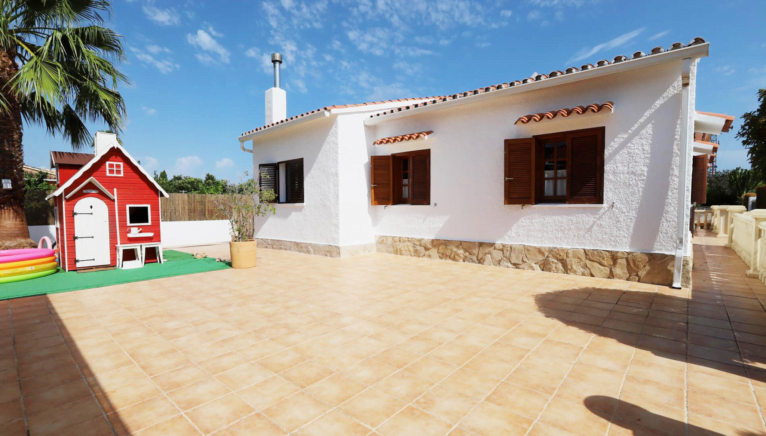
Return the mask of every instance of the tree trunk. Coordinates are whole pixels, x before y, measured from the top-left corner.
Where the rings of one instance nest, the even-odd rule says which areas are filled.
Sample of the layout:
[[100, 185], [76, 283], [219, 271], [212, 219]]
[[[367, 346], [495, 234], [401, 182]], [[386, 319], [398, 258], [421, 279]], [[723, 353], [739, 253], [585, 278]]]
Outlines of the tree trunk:
[[9, 179], [11, 183], [11, 190], [0, 189], [0, 249], [34, 247], [35, 243], [30, 238], [24, 210], [25, 189], [24, 184], [22, 138], [22, 122], [20, 106], [16, 96], [7, 85], [18, 69], [13, 50], [0, 50], [0, 90], [9, 106], [8, 111], [0, 111], [0, 179]]

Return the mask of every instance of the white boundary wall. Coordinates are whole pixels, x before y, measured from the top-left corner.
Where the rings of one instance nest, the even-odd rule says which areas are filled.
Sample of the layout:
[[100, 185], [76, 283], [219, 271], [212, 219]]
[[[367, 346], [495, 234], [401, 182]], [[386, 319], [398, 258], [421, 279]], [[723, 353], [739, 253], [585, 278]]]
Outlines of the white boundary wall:
[[[229, 242], [231, 238], [230, 226], [228, 220], [213, 220], [211, 221], [183, 221], [161, 222], [162, 242], [165, 248], [202, 245], [206, 245]], [[48, 236], [52, 242], [56, 240], [56, 233], [55, 226], [51, 225], [47, 226], [29, 226], [30, 238], [37, 243], [44, 236]]]

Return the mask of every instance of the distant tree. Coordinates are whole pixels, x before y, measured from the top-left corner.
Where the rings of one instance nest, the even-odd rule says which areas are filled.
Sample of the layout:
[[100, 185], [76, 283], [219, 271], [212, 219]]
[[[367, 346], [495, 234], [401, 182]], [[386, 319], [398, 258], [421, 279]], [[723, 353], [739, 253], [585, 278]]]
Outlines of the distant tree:
[[743, 123], [735, 138], [741, 139], [744, 147], [748, 149], [748, 156], [752, 168], [757, 174], [757, 178], [761, 181], [766, 180], [766, 89], [760, 89], [758, 92], [759, 107], [754, 111], [746, 113], [742, 116]]
[[168, 179], [166, 171], [163, 170], [159, 175], [155, 171], [154, 178], [156, 182], [168, 193], [184, 193], [207, 194], [219, 194], [226, 193], [229, 188], [229, 182], [224, 179], [217, 179], [214, 175], [207, 173], [204, 179], [180, 175], [175, 175], [170, 179]]
[[758, 185], [758, 179], [754, 170], [744, 169], [738, 167], [729, 172], [729, 185], [732, 193], [739, 199], [746, 193], [754, 190]]
[[708, 177], [707, 190], [707, 205], [732, 205], [739, 204], [737, 197], [731, 188], [729, 182], [729, 175], [732, 170], [722, 170]]
[[33, 174], [29, 172], [25, 172], [25, 177], [24, 181], [27, 192], [32, 191], [46, 191], [52, 190], [52, 186], [46, 181], [47, 173], [40, 171], [39, 173]]

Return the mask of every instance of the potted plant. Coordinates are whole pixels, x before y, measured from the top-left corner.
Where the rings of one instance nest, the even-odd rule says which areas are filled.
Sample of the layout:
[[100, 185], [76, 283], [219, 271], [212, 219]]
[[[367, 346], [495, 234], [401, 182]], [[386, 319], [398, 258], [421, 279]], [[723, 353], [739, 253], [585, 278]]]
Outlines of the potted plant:
[[216, 196], [214, 202], [218, 216], [228, 220], [230, 224], [233, 239], [230, 243], [230, 250], [232, 267], [239, 269], [256, 267], [256, 261], [257, 241], [254, 240], [254, 218], [277, 212], [272, 204], [275, 198], [274, 190], [262, 190], [259, 184], [246, 173], [240, 179], [240, 184], [229, 183], [222, 194]]

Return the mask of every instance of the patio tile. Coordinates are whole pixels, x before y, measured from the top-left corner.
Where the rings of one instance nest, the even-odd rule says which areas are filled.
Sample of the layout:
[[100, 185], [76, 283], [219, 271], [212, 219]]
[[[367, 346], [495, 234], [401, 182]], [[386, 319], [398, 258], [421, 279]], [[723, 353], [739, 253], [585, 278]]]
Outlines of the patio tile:
[[536, 420], [549, 401], [550, 396], [536, 391], [519, 386], [506, 383], [501, 383], [486, 399], [486, 401], [522, 416], [534, 420]]
[[306, 388], [332, 375], [333, 371], [312, 361], [307, 361], [280, 373], [280, 376], [292, 383], [302, 388]]
[[198, 436], [200, 433], [189, 423], [188, 419], [180, 415], [174, 417], [149, 427], [136, 433], [139, 436]]
[[357, 395], [341, 405], [340, 408], [354, 417], [361, 422], [373, 428], [377, 427], [408, 404], [376, 389], [370, 388]]
[[[366, 359], [351, 366], [344, 371], [343, 370], [343, 375], [361, 382], [369, 386], [374, 384], [398, 370], [398, 368], [382, 362], [372, 359]], [[409, 366], [406, 370], [411, 370], [419, 361]], [[435, 369], [427, 368], [425, 372], [435, 371]]]
[[432, 416], [413, 407], [407, 407], [382, 425], [377, 430], [382, 436], [401, 436], [415, 434], [425, 436], [438, 436], [445, 435], [450, 430], [452, 426], [446, 422]]
[[365, 385], [351, 379], [345, 378], [340, 375], [336, 374], [308, 387], [306, 391], [319, 400], [332, 406], [337, 406], [362, 391], [366, 389]]
[[291, 350], [287, 349], [276, 353], [262, 359], [258, 360], [258, 363], [264, 367], [276, 373], [278, 373], [293, 367], [309, 359]]
[[314, 436], [337, 435], [360, 436], [369, 435], [370, 429], [344, 414], [335, 410], [314, 421], [295, 434], [298, 436]]
[[293, 432], [299, 428], [328, 410], [329, 407], [305, 394], [299, 392], [281, 401], [262, 411], [267, 416], [281, 427], [289, 432]]
[[151, 377], [176, 369], [193, 364], [183, 353], [176, 352], [171, 354], [167, 354], [163, 356], [141, 362], [137, 365]]
[[476, 399], [462, 394], [445, 389], [439, 386], [434, 387], [412, 403], [414, 406], [428, 413], [449, 423], [457, 424], [479, 403]]
[[152, 379], [164, 392], [168, 392], [209, 377], [204, 371], [193, 365], [183, 367], [173, 370], [154, 377]]
[[167, 393], [168, 398], [183, 411], [188, 410], [229, 394], [232, 391], [219, 382], [212, 378], [208, 378]]
[[248, 436], [252, 435], [265, 436], [283, 436], [288, 434], [266, 418], [260, 414], [253, 414], [216, 433], [217, 436]]
[[261, 410], [266, 408], [299, 391], [300, 388], [278, 376], [274, 376], [239, 391], [238, 395], [256, 409]]
[[483, 402], [467, 416], [459, 426], [475, 434], [483, 436], [509, 436], [524, 435], [532, 425], [534, 421], [516, 414], [506, 408], [502, 407], [487, 402]]
[[96, 398], [103, 408], [105, 413], [110, 413], [155, 397], [161, 395], [161, 392], [150, 379], [142, 379], [140, 380], [111, 391], [106, 392], [96, 395]]
[[152, 399], [134, 405], [107, 415], [112, 424], [118, 432], [122, 431], [128, 433], [135, 432], [141, 430], [168, 419], [179, 413], [178, 409], [169, 401], [163, 396], [159, 396]]
[[404, 372], [397, 372], [374, 385], [375, 388], [387, 393], [403, 401], [408, 402], [412, 401], [433, 386], [433, 383], [423, 380]]
[[[588, 407], [581, 402], [573, 402], [558, 398], [554, 398], [542, 414], [540, 418], [541, 421], [552, 426], [583, 436], [588, 436], [600, 434], [605, 434], [609, 424], [609, 415], [603, 415], [593, 412], [593, 408]], [[617, 403], [617, 399], [605, 400]]]
[[214, 375], [227, 371], [250, 362], [248, 359], [235, 352], [231, 352], [199, 362], [198, 365], [204, 370]]
[[189, 419], [205, 434], [209, 434], [234, 422], [256, 411], [245, 402], [234, 394], [230, 394], [186, 412]]

